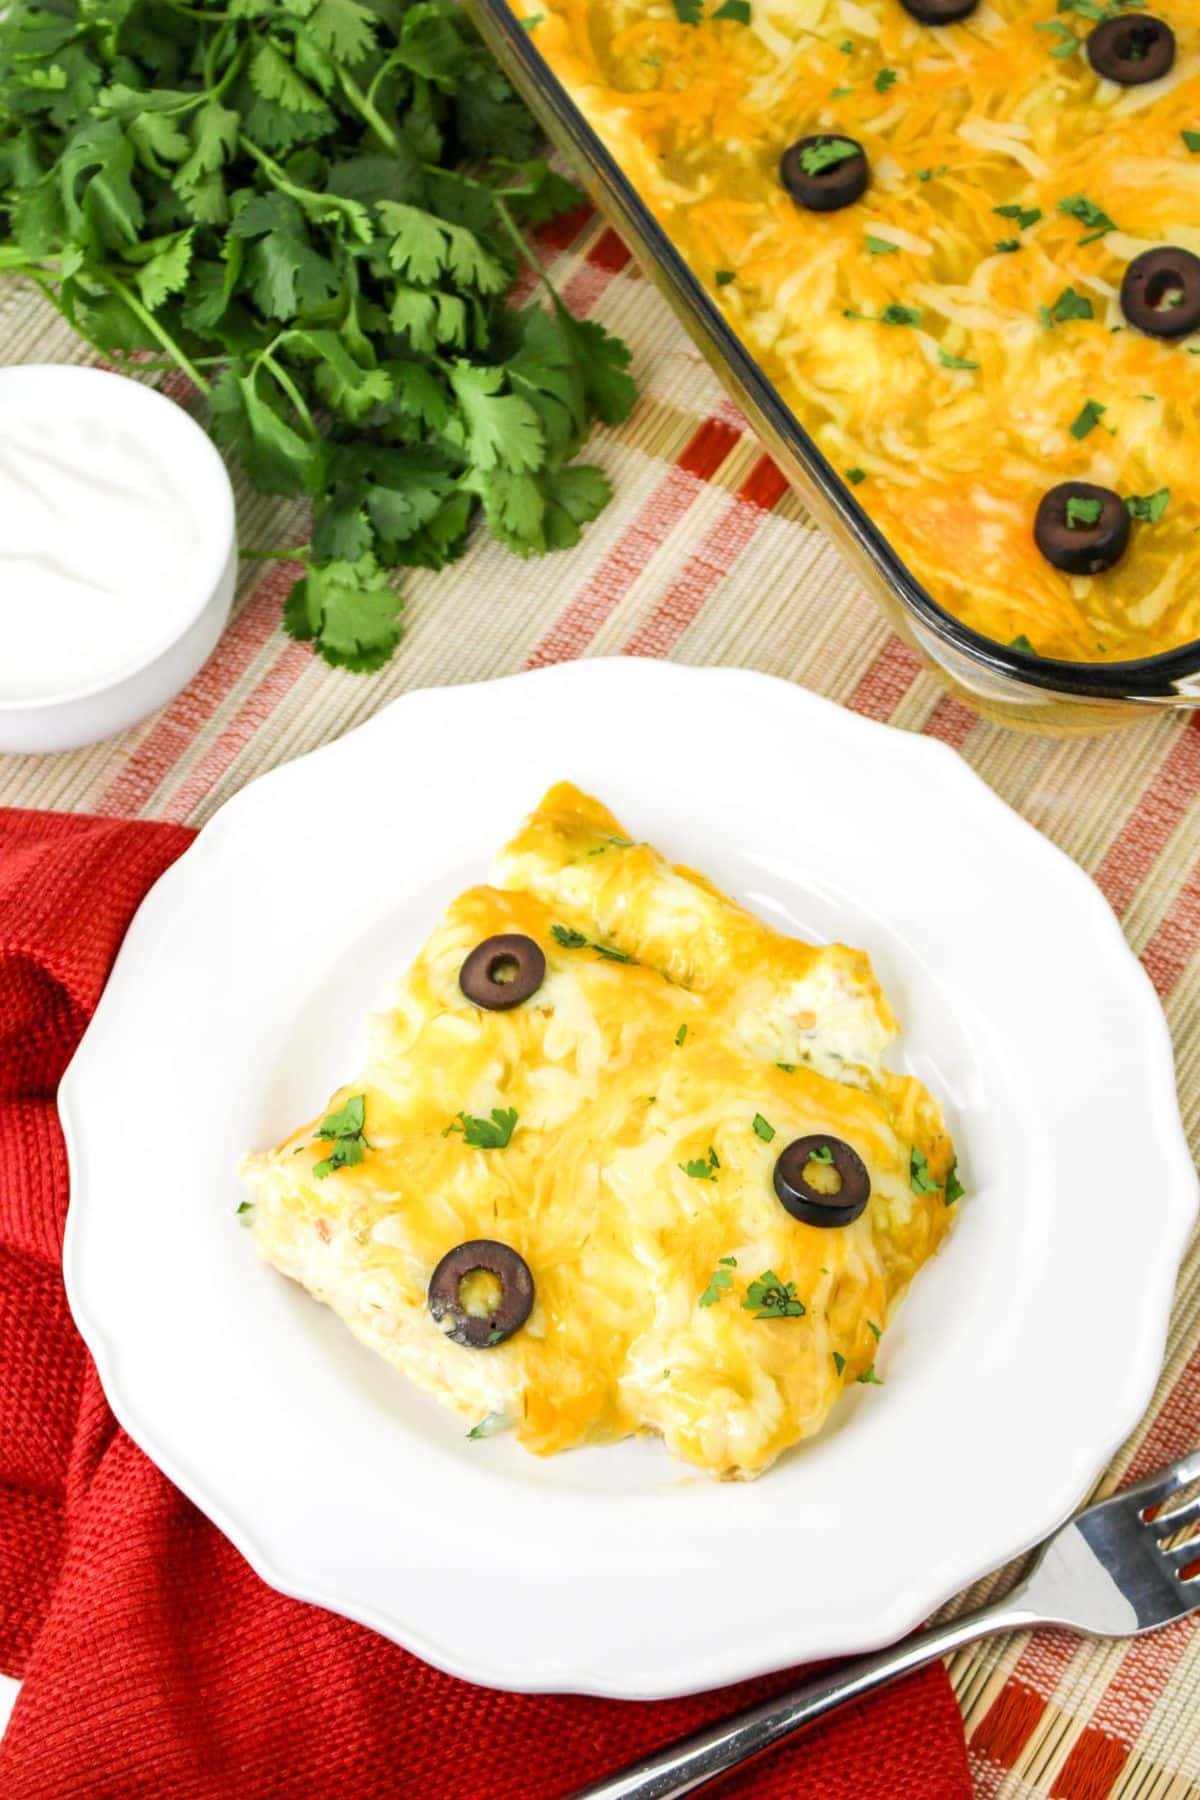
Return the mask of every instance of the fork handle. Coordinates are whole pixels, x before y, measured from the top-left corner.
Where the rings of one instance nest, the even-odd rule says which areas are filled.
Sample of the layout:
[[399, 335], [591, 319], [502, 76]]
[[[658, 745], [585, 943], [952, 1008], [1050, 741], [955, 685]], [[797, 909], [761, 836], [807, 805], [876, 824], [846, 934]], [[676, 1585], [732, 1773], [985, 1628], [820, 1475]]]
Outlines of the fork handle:
[[1021, 1604], [1019, 1593], [983, 1609], [913, 1635], [884, 1650], [840, 1666], [766, 1702], [698, 1732], [577, 1793], [573, 1800], [678, 1800], [823, 1718], [831, 1711], [994, 1632], [1025, 1629], [1042, 1621]]

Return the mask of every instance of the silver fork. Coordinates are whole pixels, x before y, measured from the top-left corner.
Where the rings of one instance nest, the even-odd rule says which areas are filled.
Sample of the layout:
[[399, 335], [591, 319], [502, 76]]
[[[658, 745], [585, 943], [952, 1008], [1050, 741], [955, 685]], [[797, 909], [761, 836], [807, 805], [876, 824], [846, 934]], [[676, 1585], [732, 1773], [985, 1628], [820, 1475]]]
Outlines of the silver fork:
[[1184, 1571], [1200, 1561], [1200, 1536], [1168, 1549], [1165, 1541], [1200, 1521], [1200, 1495], [1165, 1514], [1157, 1510], [1173, 1495], [1200, 1478], [1200, 1449], [1162, 1471], [1083, 1511], [1045, 1542], [1029, 1575], [1005, 1598], [975, 1612], [915, 1634], [881, 1652], [857, 1660], [679, 1742], [578, 1793], [574, 1800], [676, 1800], [770, 1749], [842, 1705], [988, 1635], [1049, 1624], [1100, 1638], [1119, 1638], [1153, 1630], [1200, 1609], [1200, 1571], [1184, 1580]]

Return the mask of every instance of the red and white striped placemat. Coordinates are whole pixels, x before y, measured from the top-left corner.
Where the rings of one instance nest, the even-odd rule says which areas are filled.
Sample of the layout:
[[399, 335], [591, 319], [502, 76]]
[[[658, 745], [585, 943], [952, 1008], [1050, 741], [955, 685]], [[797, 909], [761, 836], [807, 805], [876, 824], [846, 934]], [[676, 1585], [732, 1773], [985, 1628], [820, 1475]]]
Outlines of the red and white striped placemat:
[[[237, 614], [212, 658], [186, 691], [144, 725], [104, 745], [54, 758], [0, 758], [0, 803], [201, 823], [252, 776], [333, 738], [411, 687], [473, 681], [576, 656], [618, 653], [752, 667], [797, 681], [869, 716], [950, 742], [1001, 795], [1095, 876], [1162, 997], [1175, 1038], [1186, 1125], [1200, 1145], [1200, 728], [1164, 717], [1105, 738], [1041, 739], [989, 725], [947, 695], [894, 635], [833, 547], [817, 530], [616, 236], [591, 218], [548, 235], [542, 250], [570, 307], [594, 314], [631, 343], [643, 398], [625, 427], [597, 435], [590, 455], [610, 471], [617, 497], [576, 550], [523, 565], [482, 536], [451, 570], [408, 576], [408, 633], [392, 665], [370, 678], [332, 671], [278, 633], [279, 609], [296, 567], [247, 564]], [[989, 1800], [1178, 1800], [1200, 1793], [1200, 1633], [1193, 1621], [1127, 1646], [1100, 1646], [1046, 1633], [985, 1646], [958, 1657], [951, 1668], [965, 1716], [977, 1788]], [[1194, 1244], [1181, 1281], [1167, 1357], [1153, 1409], [1106, 1477], [1107, 1486], [1200, 1444], [1200, 1250]], [[35, 292], [12, 283], [0, 289], [0, 362], [88, 359]], [[239, 494], [243, 544], [294, 542], [302, 523], [293, 508]], [[935, 820], [913, 822], [953, 881], [953, 846], [938, 847]], [[1069, 1429], [1070, 1387], [1063, 1376], [1064, 1429]]]

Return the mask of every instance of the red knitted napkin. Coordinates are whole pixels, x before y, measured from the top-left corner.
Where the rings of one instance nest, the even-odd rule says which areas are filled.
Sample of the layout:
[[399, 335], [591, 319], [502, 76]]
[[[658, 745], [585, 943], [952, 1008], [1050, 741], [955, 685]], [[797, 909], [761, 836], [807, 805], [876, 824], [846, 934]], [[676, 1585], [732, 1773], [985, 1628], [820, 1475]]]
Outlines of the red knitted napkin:
[[[0, 1752], [0, 1790], [7, 1800], [122, 1800], [129, 1796], [310, 1800], [436, 1795], [462, 1800], [550, 1800], [711, 1719], [786, 1687], [787, 1674], [673, 1702], [641, 1705], [575, 1697], [501, 1695], [448, 1677], [364, 1628], [274, 1593], [116, 1425], [66, 1307], [59, 1265], [69, 1178], [53, 1098], [58, 1079], [97, 1001], [118, 945], [144, 892], [191, 839], [178, 827], [0, 810], [0, 1668], [25, 1681]], [[938, 1665], [844, 1714], [730, 1783], [738, 1793], [846, 1800], [965, 1800], [971, 1793], [960, 1718], [945, 1674]]]

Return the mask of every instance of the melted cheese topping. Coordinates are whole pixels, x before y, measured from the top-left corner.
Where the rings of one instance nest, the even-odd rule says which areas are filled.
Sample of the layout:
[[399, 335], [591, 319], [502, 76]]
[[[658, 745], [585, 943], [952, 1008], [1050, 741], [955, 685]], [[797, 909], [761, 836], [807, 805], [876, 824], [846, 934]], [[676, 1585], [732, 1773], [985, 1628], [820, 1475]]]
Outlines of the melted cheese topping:
[[[918, 1081], [886, 1071], [879, 1060], [898, 1028], [863, 953], [838, 944], [818, 949], [769, 929], [693, 873], [634, 843], [599, 803], [566, 784], [553, 789], [498, 860], [495, 886], [475, 888], [455, 901], [374, 1026], [367, 1070], [331, 1099], [330, 1110], [363, 1093], [367, 1147], [360, 1163], [318, 1178], [314, 1167], [331, 1149], [310, 1121], [274, 1151], [248, 1159], [253, 1231], [262, 1255], [334, 1308], [364, 1343], [474, 1423], [506, 1424], [537, 1454], [653, 1431], [679, 1456], [718, 1475], [751, 1476], [821, 1425], [844, 1387], [871, 1369], [881, 1331], [916, 1270], [935, 1250], [954, 1216], [943, 1192], [954, 1154], [936, 1103]], [[516, 1248], [532, 1270], [537, 1295], [528, 1323], [507, 1342], [483, 1351], [451, 1343], [427, 1310], [431, 1271], [450, 1248], [481, 1236]], [[847, 1229], [819, 1229], [793, 1220], [773, 1194], [775, 1156], [792, 1138], [822, 1131], [851, 1142], [868, 1167], [873, 1190], [866, 1211]], [[478, 942], [505, 931], [530, 935], [546, 952], [546, 981], [531, 999], [507, 1012], [480, 1011], [460, 993], [459, 969]], [[505, 1148], [476, 1149], [449, 1127], [460, 1113], [487, 1118], [494, 1108], [514, 1108], [518, 1119]], [[752, 1281], [768, 1272], [793, 1285], [804, 1315], [757, 1319], [745, 1303]], [[934, 1187], [915, 1193], [910, 1176], [913, 1148], [925, 1155]], [[725, 1276], [714, 1304], [699, 1303], [718, 1269]]]
[[[1093, 21], [1043, 0], [988, 0], [961, 26], [922, 27], [894, 0], [750, 0], [749, 24], [716, 18], [717, 0], [704, 0], [699, 24], [681, 23], [670, 0], [512, 0], [535, 31], [534, 42], [736, 330], [838, 472], [861, 471], [855, 494], [909, 566], [941, 603], [978, 631], [1004, 643], [1022, 635], [1041, 654], [1088, 661], [1143, 657], [1200, 638], [1200, 431], [1196, 409], [1200, 337], [1166, 343], [1125, 326], [1117, 296], [1127, 263], [1164, 242], [1200, 253], [1200, 155], [1189, 151], [1183, 131], [1200, 131], [1200, 24], [1184, 0], [1155, 1], [1179, 41], [1174, 71], [1156, 83], [1125, 89], [1095, 76], [1080, 46]], [[1088, 578], [1052, 569], [1033, 544], [1033, 515], [1047, 488], [1077, 478], [1112, 488], [1127, 498], [1171, 490], [1165, 518], [1134, 526], [1131, 546], [1116, 569]], [[797, 207], [779, 182], [778, 161], [786, 146], [817, 131], [851, 136], [866, 148], [873, 178], [861, 202], [824, 216]], [[1117, 227], [1090, 241], [1089, 225], [1059, 208], [1082, 195]], [[1068, 287], [1091, 306], [1092, 317], [1045, 322]], [[1105, 409], [1099, 424], [1080, 438], [1071, 429], [1089, 399]], [[890, 306], [916, 312], [914, 324], [880, 322]], [[1041, 215], [1026, 227], [1000, 207]]]

